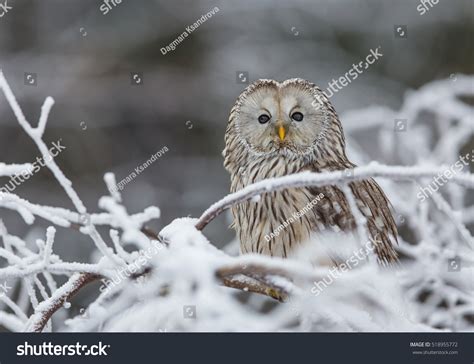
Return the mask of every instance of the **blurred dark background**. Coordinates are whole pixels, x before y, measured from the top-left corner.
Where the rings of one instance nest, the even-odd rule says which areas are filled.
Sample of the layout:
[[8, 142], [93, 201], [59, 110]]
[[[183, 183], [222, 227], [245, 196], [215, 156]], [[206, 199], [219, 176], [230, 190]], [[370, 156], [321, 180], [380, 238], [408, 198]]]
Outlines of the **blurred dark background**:
[[[228, 114], [236, 98], [246, 85], [237, 81], [236, 72], [248, 72], [250, 82], [262, 78], [285, 79], [295, 77], [305, 78], [325, 89], [331, 80], [343, 74], [380, 45], [383, 57], [331, 99], [338, 112], [376, 104], [398, 109], [405, 93], [433, 80], [473, 73], [472, 34], [472, 0], [442, 0], [422, 16], [417, 9], [421, 2], [413, 0], [394, 1], [364, 0], [342, 1], [203, 1], [124, 0], [105, 15], [98, 8], [105, 3], [98, 0], [65, 1], [55, 0], [8, 0], [9, 11], [0, 18], [0, 65], [29, 121], [36, 125], [44, 98], [51, 95], [56, 102], [51, 113], [45, 138], [49, 143], [60, 139], [67, 148], [56, 160], [70, 179], [90, 211], [98, 211], [97, 199], [106, 192], [103, 176], [108, 171], [115, 172], [118, 182], [165, 146], [170, 150], [122, 190], [125, 205], [131, 213], [152, 205], [160, 206], [163, 217], [152, 224], [157, 231], [176, 217], [196, 216], [228, 192], [229, 179], [222, 165], [223, 140]], [[33, 143], [19, 126], [2, 93], [0, 99], [0, 160], [9, 163], [31, 162], [40, 155]], [[71, 204], [48, 170], [44, 169], [14, 191], [33, 202], [72, 208]], [[60, 231], [55, 248], [67, 258], [84, 258], [85, 251], [82, 234]], [[16, 215], [0, 208], [0, 216], [14, 235], [44, 236], [44, 230], [33, 231]], [[206, 228], [206, 235], [219, 247], [233, 238], [233, 232], [227, 229], [229, 221], [223, 217]], [[159, 49], [168, 45], [203, 15], [217, 6], [219, 11], [193, 32], [172, 52], [163, 55]], [[25, 73], [36, 73], [36, 86], [25, 84]], [[395, 25], [406, 25], [406, 37], [400, 38], [395, 31]], [[142, 84], [134, 85], [131, 76], [135, 71], [141, 75]], [[2, 177], [0, 186], [8, 181]]]

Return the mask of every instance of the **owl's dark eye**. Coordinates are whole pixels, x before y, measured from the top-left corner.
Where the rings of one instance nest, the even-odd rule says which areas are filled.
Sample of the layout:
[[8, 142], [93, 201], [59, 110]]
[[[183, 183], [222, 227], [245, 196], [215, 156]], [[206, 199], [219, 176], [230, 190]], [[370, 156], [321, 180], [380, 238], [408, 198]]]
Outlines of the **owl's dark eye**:
[[270, 119], [271, 118], [267, 115], [263, 114], [258, 117], [258, 119], [259, 123], [263, 124], [267, 123]]
[[303, 120], [303, 114], [299, 112], [296, 112], [291, 115], [291, 117], [292, 119], [299, 122]]

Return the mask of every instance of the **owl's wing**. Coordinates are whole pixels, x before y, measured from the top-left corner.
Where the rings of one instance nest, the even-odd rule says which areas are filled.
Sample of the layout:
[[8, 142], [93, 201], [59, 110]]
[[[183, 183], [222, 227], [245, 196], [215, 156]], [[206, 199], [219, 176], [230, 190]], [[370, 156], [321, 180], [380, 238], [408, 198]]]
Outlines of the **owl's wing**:
[[[397, 228], [394, 219], [390, 210], [390, 203], [380, 187], [373, 178], [351, 182], [350, 181], [349, 185], [359, 210], [365, 217], [367, 222], [367, 228], [371, 239], [375, 246], [375, 251], [381, 264], [389, 264], [398, 261], [398, 257], [393, 245], [397, 243]], [[309, 189], [312, 194], [317, 195], [321, 193], [326, 197], [313, 208], [316, 219], [325, 226], [330, 227], [336, 226], [343, 231], [347, 232], [356, 229], [356, 222], [346, 197], [343, 191], [338, 186], [330, 185], [331, 186], [313, 187]], [[313, 171], [320, 172], [320, 168], [314, 167]]]

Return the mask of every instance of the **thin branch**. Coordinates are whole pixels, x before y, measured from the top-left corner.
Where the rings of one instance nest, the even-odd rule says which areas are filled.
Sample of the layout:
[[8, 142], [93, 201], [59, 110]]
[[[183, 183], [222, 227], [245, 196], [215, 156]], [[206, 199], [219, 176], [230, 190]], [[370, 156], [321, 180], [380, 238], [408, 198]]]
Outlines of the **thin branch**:
[[[36, 128], [32, 128], [31, 124], [27, 121], [9, 85], [4, 76], [2, 71], [0, 71], [0, 89], [2, 89], [8, 102], [14, 113], [19, 123], [25, 131], [35, 143], [40, 151], [47, 167], [50, 169], [69, 197], [77, 210], [81, 214], [86, 213], [86, 209], [76, 192], [72, 187], [72, 183], [63, 173], [55, 162], [46, 145], [41, 138], [42, 133], [38, 133]], [[47, 97], [43, 106], [39, 126], [40, 127], [46, 124], [46, 120], [41, 120], [48, 116], [50, 109], [54, 102], [53, 98]]]
[[448, 217], [453, 223], [456, 228], [459, 232], [463, 239], [471, 248], [474, 247], [474, 239], [472, 235], [471, 235], [469, 231], [456, 214], [452, 209], [448, 203], [442, 196], [440, 193], [435, 192], [432, 196], [436, 206], [448, 216]]
[[45, 266], [49, 265], [50, 258], [52, 253], [52, 248], [54, 241], [56, 230], [54, 227], [51, 226], [47, 228], [47, 236], [46, 243], [44, 251], [44, 255], [43, 259]]
[[[247, 201], [258, 195], [290, 188], [297, 188], [339, 184], [339, 183], [377, 177], [389, 178], [393, 180], [420, 180], [434, 178], [445, 172], [448, 167], [427, 167], [415, 166], [407, 167], [382, 165], [373, 162], [368, 165], [354, 168], [352, 175], [346, 175], [341, 171], [336, 171], [320, 173], [303, 172], [291, 175], [261, 181], [248, 186], [234, 193], [228, 195], [208, 208], [201, 216], [196, 225], [197, 230], [202, 230], [207, 224], [233, 205]], [[464, 173], [458, 173], [452, 177], [450, 181], [458, 184], [467, 188], [474, 189], [474, 174]]]
[[54, 292], [50, 298], [42, 302], [36, 307], [35, 312], [30, 318], [26, 327], [25, 331], [37, 332], [41, 332], [53, 314], [75, 295], [79, 291], [85, 286], [90, 283], [100, 279], [99, 275], [89, 273], [83, 274], [77, 273], [71, 277], [68, 281], [55, 292]]
[[38, 262], [29, 264], [28, 267], [10, 266], [0, 269], [0, 279], [19, 278], [24, 278], [44, 272], [48, 272], [55, 275], [69, 275], [78, 272], [96, 274], [107, 276], [107, 274], [104, 270], [98, 268], [97, 264], [77, 263], [61, 262], [45, 265], [44, 261], [38, 261]]
[[[23, 173], [26, 171], [32, 171], [33, 169], [33, 165], [29, 163], [21, 164], [10, 164], [0, 163], [0, 177], [6, 177], [18, 175]], [[1, 192], [0, 195], [1, 197]]]
[[285, 302], [288, 298], [289, 293], [284, 290], [262, 284], [261, 282], [258, 282], [246, 280], [241, 280], [237, 278], [233, 277], [221, 277], [222, 282], [224, 286], [248, 292], [261, 294], [275, 299], [281, 302]]
[[46, 125], [49, 115], [49, 113], [51, 109], [54, 104], [54, 99], [48, 96], [45, 100], [43, 105], [42, 105], [40, 117], [38, 125], [36, 129], [36, 134], [37, 132], [39, 139], [43, 136]]
[[370, 236], [367, 230], [367, 219], [359, 209], [357, 205], [355, 197], [353, 192], [349, 184], [342, 184], [342, 190], [345, 196], [355, 220], [356, 224], [358, 237], [361, 242], [368, 240]]

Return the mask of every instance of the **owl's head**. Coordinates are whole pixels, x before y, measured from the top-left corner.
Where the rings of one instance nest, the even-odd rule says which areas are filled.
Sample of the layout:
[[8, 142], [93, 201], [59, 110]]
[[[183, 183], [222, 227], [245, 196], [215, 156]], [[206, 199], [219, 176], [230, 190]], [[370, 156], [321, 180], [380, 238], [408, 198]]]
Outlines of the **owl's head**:
[[273, 80], [259, 80], [247, 87], [239, 97], [230, 115], [228, 130], [232, 135], [228, 136], [226, 143], [230, 142], [229, 137], [235, 139], [251, 153], [260, 155], [273, 154], [307, 156], [324, 155], [344, 155], [344, 138], [338, 117], [328, 99], [318, 87], [305, 80], [296, 78], [287, 80], [281, 83]]

